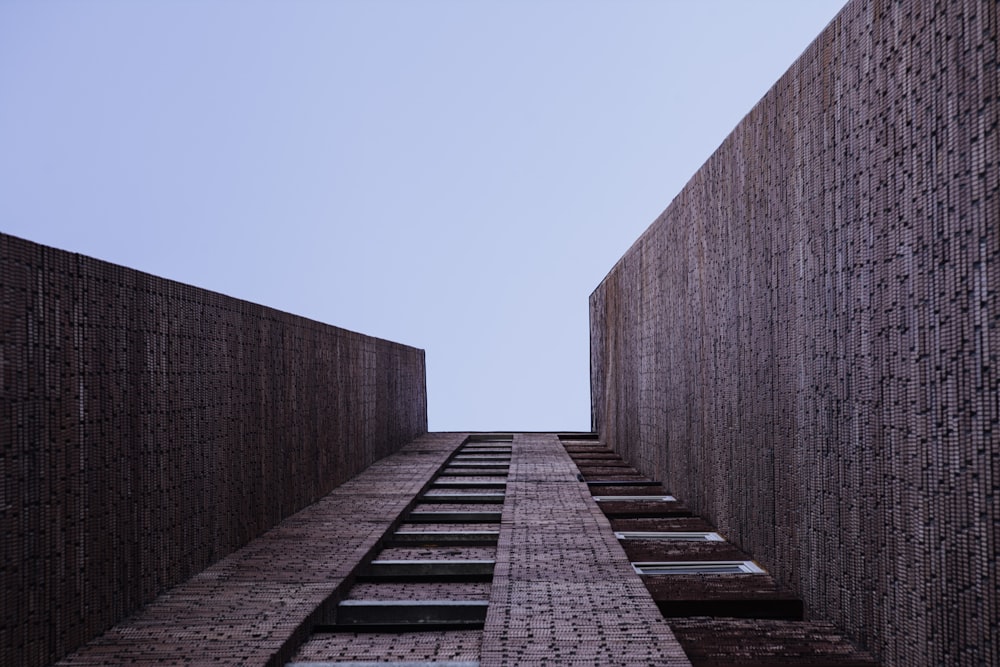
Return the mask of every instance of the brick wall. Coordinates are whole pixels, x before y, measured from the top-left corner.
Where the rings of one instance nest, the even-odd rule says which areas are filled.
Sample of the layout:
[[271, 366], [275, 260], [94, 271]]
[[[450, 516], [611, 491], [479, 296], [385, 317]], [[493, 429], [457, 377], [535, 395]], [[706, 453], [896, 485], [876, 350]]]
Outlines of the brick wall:
[[603, 438], [643, 471], [657, 478], [803, 596], [810, 616], [834, 621], [888, 665], [1000, 665], [998, 542], [1000, 535], [1000, 168], [996, 1], [853, 0], [744, 119], [591, 296], [593, 419]]
[[0, 664], [41, 665], [54, 660], [109, 627], [171, 585], [186, 579], [427, 430], [423, 351], [366, 336], [89, 258], [0, 234], [0, 360], [2, 375], [0, 422]]

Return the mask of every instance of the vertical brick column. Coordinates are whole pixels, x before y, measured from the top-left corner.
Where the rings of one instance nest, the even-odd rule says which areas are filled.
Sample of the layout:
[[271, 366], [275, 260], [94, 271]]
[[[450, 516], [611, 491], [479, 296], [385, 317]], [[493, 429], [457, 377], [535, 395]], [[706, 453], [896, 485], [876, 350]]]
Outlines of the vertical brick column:
[[631, 567], [601, 511], [591, 499], [587, 486], [576, 479], [577, 470], [556, 435], [515, 435], [489, 609], [484, 631], [481, 667], [505, 665], [565, 664], [689, 666], [689, 661], [641, 581]]

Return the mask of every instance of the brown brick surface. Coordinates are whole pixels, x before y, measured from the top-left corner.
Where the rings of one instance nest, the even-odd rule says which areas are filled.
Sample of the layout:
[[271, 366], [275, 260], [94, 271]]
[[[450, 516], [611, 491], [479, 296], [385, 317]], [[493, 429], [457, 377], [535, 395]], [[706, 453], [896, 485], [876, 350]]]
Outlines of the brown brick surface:
[[384, 548], [377, 557], [381, 560], [476, 560], [493, 559], [496, 549], [491, 546], [442, 546], [440, 547], [404, 547]]
[[611, 527], [616, 531], [678, 532], [714, 532], [715, 528], [709, 523], [699, 517], [652, 518], [647, 517], [643, 518], [610, 519]]
[[726, 561], [749, 560], [749, 556], [727, 541], [676, 541], [657, 539], [628, 539], [620, 542], [630, 561], [637, 562], [691, 560]]
[[496, 531], [499, 525], [495, 523], [463, 523], [459, 524], [451, 523], [405, 523], [400, 525], [399, 530], [409, 532], [466, 531]]
[[45, 665], [96, 635], [176, 583], [181, 582], [321, 497], [369, 465], [427, 430], [423, 351], [373, 338], [111, 264], [0, 234], [0, 583], [0, 665]]
[[479, 656], [482, 633], [478, 630], [465, 631], [434, 631], [395, 633], [343, 633], [316, 635], [305, 644], [293, 658], [297, 661], [357, 661], [366, 662], [417, 661], [475, 661]]
[[642, 576], [644, 583], [656, 600], [700, 600], [733, 599], [750, 597], [761, 598], [788, 597], [788, 592], [779, 588], [771, 576], [767, 574], [718, 575], [712, 576], [693, 574], [672, 574], [670, 575], [652, 575]]
[[653, 484], [640, 486], [608, 486], [604, 485], [598, 486], [591, 486], [590, 488], [593, 495], [607, 496], [624, 495], [668, 495], [662, 486]]
[[842, 636], [831, 624], [818, 622], [806, 623], [770, 620], [696, 618], [692, 619], [673, 619], [671, 624], [695, 667], [791, 667], [795, 665], [808, 665], [812, 667], [878, 667], [871, 657], [844, 640]]
[[604, 441], [670, 490], [802, 596], [809, 615], [834, 621], [889, 665], [1000, 665], [998, 538], [1000, 534], [1000, 402], [1000, 168], [998, 3], [993, 0], [852, 0], [754, 108], [608, 275], [591, 297], [593, 419]]
[[461, 434], [430, 434], [413, 441], [398, 453], [383, 459], [321, 499], [194, 577], [163, 594], [124, 621], [58, 663], [75, 666], [110, 664], [160, 664], [165, 661], [180, 664], [263, 665], [288, 659], [298, 636], [307, 631], [334, 594], [343, 595], [342, 585], [363, 560], [372, 556], [381, 538], [465, 436]]
[[[661, 517], [659, 518], [688, 516], [692, 513], [683, 503], [666, 501], [601, 501], [600, 507], [609, 519], [622, 518]], [[599, 489], [594, 495], [600, 494]]]
[[554, 435], [516, 435], [496, 557], [497, 562], [482, 646], [482, 665], [688, 665], [687, 661], [641, 581], [632, 570], [586, 485], [576, 480], [577, 470]]
[[490, 582], [409, 582], [403, 583], [379, 582], [377, 583], [357, 583], [351, 587], [348, 598], [367, 600], [488, 600], [490, 595]]

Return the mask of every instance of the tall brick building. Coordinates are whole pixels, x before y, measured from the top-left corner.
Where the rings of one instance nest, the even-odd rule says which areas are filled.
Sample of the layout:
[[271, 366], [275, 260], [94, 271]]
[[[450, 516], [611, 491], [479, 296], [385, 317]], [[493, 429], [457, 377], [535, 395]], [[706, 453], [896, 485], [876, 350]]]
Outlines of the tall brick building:
[[889, 664], [995, 664], [1000, 662], [997, 617], [1000, 452], [997, 355], [1000, 348], [1000, 136], [998, 126], [997, 2], [862, 2], [849, 4], [753, 109], [591, 296], [593, 413], [596, 429], [626, 458], [660, 480], [803, 596], [810, 615], [833, 620]]
[[409, 664], [685, 664], [1000, 665], [998, 545], [1000, 285], [1000, 76], [995, 0], [852, 0], [753, 109], [590, 296], [593, 434], [427, 434], [423, 352], [102, 262], [0, 234], [0, 595], [0, 664], [241, 664], [390, 659]]

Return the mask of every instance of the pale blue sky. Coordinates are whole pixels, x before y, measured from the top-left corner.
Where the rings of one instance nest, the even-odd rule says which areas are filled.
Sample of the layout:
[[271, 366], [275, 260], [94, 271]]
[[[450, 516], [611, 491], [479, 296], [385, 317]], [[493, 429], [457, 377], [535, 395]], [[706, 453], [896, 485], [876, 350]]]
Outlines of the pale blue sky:
[[755, 103], [840, 9], [844, 0], [586, 1], [581, 0], [291, 1], [0, 0], [0, 230], [426, 350], [431, 430], [589, 430], [588, 296], [606, 273]]

